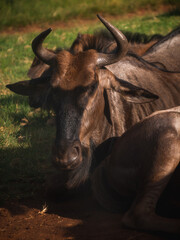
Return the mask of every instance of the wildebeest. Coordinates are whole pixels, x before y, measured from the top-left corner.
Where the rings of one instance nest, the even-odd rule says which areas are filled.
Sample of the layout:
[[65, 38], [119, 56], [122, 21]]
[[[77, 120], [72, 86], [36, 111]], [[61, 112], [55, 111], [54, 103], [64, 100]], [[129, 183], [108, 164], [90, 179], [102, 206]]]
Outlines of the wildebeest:
[[[76, 187], [85, 182], [89, 175], [92, 164], [92, 158], [95, 150], [105, 141], [116, 136], [122, 135], [126, 130], [146, 116], [157, 110], [164, 109], [180, 105], [180, 98], [179, 94], [180, 86], [180, 74], [170, 72], [146, 61], [134, 54], [128, 53], [128, 43], [126, 37], [116, 28], [100, 16], [98, 17], [112, 35], [116, 43], [116, 48], [107, 53], [103, 51], [102, 43], [97, 41], [93, 44], [97, 49], [88, 49], [74, 53], [67, 50], [62, 50], [55, 52], [44, 48], [42, 44], [44, 40], [51, 31], [51, 28], [43, 32], [32, 41], [32, 48], [37, 58], [44, 64], [46, 64], [47, 70], [35, 67], [33, 72], [31, 68], [31, 76], [34, 74], [34, 79], [13, 84], [7, 85], [8, 88], [19, 94], [26, 95], [33, 99], [37, 97], [37, 105], [41, 105], [39, 98], [53, 107], [56, 115], [56, 137], [53, 146], [53, 162], [56, 166], [66, 177], [66, 187], [71, 188]], [[112, 144], [110, 140], [103, 151], [103, 156], [109, 153]], [[42, 75], [36, 78], [36, 73]]]
[[[136, 229], [156, 231], [162, 231], [180, 234], [180, 220], [164, 218], [159, 216], [155, 213], [157, 201], [173, 175], [179, 176], [180, 172], [180, 169], [178, 168], [180, 160], [180, 107], [176, 107], [171, 109], [158, 111], [147, 117], [130, 128], [120, 137], [116, 139], [111, 153], [96, 169], [92, 177], [92, 186], [94, 194], [99, 203], [109, 210], [123, 210], [128, 209], [125, 214], [122, 220], [125, 226]], [[180, 181], [174, 176], [174, 178], [171, 184], [176, 185], [177, 195], [180, 187]], [[169, 188], [173, 187], [170, 184]]]

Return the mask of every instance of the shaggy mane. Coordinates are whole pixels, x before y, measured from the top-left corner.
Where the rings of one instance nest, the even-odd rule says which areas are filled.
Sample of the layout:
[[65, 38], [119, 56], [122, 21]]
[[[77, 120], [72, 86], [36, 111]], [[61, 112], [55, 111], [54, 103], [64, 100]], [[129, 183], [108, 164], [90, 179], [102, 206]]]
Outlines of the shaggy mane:
[[[116, 43], [114, 39], [110, 33], [106, 30], [101, 30], [97, 32], [96, 31], [93, 35], [87, 34], [79, 34], [73, 43], [71, 48], [70, 51], [75, 54], [81, 51], [85, 51], [90, 49], [94, 49], [102, 53], [109, 53], [114, 51], [116, 47]], [[132, 44], [146, 44], [152, 42], [157, 41], [163, 38], [163, 36], [159, 34], [152, 35], [150, 36], [145, 34], [128, 32], [124, 31], [123, 33], [126, 37], [129, 43]]]

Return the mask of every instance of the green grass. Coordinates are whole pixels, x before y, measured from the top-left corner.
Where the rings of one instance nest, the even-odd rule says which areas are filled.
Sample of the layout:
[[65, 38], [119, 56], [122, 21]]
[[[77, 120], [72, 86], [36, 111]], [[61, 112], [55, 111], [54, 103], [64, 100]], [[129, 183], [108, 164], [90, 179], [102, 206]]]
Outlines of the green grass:
[[131, 12], [135, 12], [139, 9], [149, 9], [156, 10], [162, 5], [169, 5], [176, 6], [177, 0], [135, 0], [110, 0], [112, 1], [102, 0], [64, 0], [61, 1], [57, 0], [33, 0], [29, 1], [17, 0], [0, 0], [0, 29], [7, 27], [13, 26], [14, 27], [25, 26], [28, 24], [50, 22], [59, 20], [64, 21], [76, 18], [94, 18], [94, 15], [99, 12], [105, 14], [117, 15], [119, 16], [125, 13]]
[[[27, 197], [33, 196], [34, 192], [42, 188], [46, 175], [52, 170], [50, 162], [51, 146], [55, 133], [55, 127], [47, 125], [47, 121], [50, 115], [45, 111], [35, 111], [29, 107], [27, 98], [13, 94], [9, 90], [5, 88], [6, 84], [27, 79], [27, 72], [31, 64], [33, 58], [33, 54], [31, 48], [31, 41], [37, 34], [31, 33], [26, 34], [20, 34], [0, 36], [0, 120], [0, 199], [5, 200], [15, 198], [21, 199]], [[125, 31], [129, 31], [145, 33], [150, 35], [155, 33], [166, 34], [178, 25], [180, 21], [180, 16], [163, 15], [159, 16], [150, 16], [138, 17], [126, 20], [116, 21], [110, 21], [117, 27]], [[85, 33], [91, 33], [95, 30], [104, 27], [97, 20], [97, 24], [84, 26], [77, 28], [63, 30], [61, 29], [53, 31], [45, 42], [45, 46], [52, 48], [60, 46], [67, 47], [71, 45], [78, 32]]]

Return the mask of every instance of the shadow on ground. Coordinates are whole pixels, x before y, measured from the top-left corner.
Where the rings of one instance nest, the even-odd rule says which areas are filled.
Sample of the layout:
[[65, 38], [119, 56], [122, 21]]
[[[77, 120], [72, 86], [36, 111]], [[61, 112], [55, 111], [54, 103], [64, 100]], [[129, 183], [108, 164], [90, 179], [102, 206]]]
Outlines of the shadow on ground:
[[[41, 116], [37, 116], [32, 123], [20, 130], [20, 135], [28, 135], [28, 139], [29, 144], [25, 146], [1, 148], [0, 153], [1, 162], [0, 163], [0, 182], [1, 180], [0, 192], [2, 201], [0, 203], [0, 240], [5, 240], [9, 239], [18, 240], [49, 240], [74, 239], [89, 240], [93, 239], [102, 240], [158, 240], [175, 240], [180, 239], [176, 236], [157, 233], [149, 233], [131, 230], [124, 228], [121, 224], [122, 214], [109, 212], [101, 208], [96, 202], [92, 196], [89, 183], [74, 193], [68, 193], [67, 197], [62, 196], [65, 192], [61, 191], [57, 195], [52, 193], [47, 194], [46, 190], [46, 177], [52, 173], [52, 167], [49, 160], [52, 140], [54, 136], [53, 127], [46, 127], [46, 119], [41, 119]], [[158, 211], [161, 215], [171, 217], [180, 217], [180, 206], [179, 202], [172, 198], [164, 203], [162, 198], [159, 203]], [[6, 99], [6, 103], [10, 101], [16, 103], [22, 98], [11, 97], [11, 99]], [[19, 115], [14, 121], [15, 124], [23, 116]], [[56, 179], [51, 178], [52, 187]], [[168, 196], [165, 192], [163, 198]]]

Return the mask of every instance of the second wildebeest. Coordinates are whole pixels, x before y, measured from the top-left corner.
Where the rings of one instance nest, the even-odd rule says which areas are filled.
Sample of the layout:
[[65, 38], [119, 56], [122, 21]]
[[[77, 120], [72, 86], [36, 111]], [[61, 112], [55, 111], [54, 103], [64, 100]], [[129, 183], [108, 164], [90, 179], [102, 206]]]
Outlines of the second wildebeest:
[[159, 216], [155, 213], [157, 202], [173, 175], [174, 178], [169, 188], [176, 186], [175, 196], [178, 195], [180, 184], [180, 177], [176, 178], [180, 173], [179, 165], [180, 159], [180, 107], [176, 107], [168, 110], [160, 111], [154, 113], [133, 126], [120, 137], [116, 139], [111, 153], [96, 169], [92, 177], [92, 186], [94, 195], [100, 204], [107, 209], [115, 211], [117, 210], [126, 211], [122, 221], [125, 226], [136, 229], [155, 231], [162, 231], [180, 234], [180, 220], [164, 218]]

